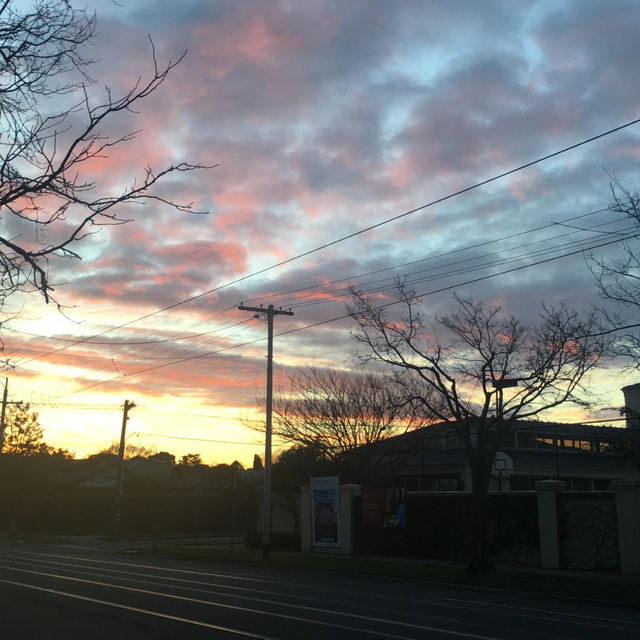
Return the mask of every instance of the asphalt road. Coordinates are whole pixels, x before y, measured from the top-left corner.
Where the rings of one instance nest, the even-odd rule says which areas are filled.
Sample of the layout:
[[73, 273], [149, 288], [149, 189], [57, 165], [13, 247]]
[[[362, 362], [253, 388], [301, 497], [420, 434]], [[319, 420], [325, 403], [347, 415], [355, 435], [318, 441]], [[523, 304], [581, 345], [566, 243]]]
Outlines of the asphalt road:
[[58, 639], [178, 639], [206, 638], [210, 639], [273, 638], [287, 640], [391, 638], [406, 639], [510, 639], [523, 640], [640, 638], [640, 611], [498, 592], [451, 588], [405, 580], [327, 574], [228, 564], [192, 563], [117, 555], [104, 550], [57, 546], [0, 545], [0, 636], [3, 640]]

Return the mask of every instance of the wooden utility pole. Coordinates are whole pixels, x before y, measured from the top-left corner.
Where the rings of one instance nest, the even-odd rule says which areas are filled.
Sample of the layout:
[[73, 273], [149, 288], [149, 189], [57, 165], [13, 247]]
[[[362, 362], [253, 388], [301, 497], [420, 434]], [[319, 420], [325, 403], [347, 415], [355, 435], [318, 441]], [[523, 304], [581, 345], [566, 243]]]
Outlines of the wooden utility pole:
[[128, 414], [130, 410], [136, 406], [134, 402], [130, 402], [125, 400], [124, 404], [120, 443], [118, 453], [117, 471], [116, 480], [116, 494], [115, 498], [113, 523], [114, 527], [114, 537], [118, 538], [120, 529], [121, 507], [122, 485], [122, 473], [126, 434], [126, 427], [128, 419]]
[[267, 380], [266, 385], [266, 418], [265, 441], [264, 482], [262, 549], [263, 560], [269, 557], [271, 541], [271, 451], [272, 429], [272, 385], [273, 367], [272, 363], [273, 357], [273, 320], [276, 315], [284, 315], [291, 316], [295, 314], [290, 310], [274, 309], [273, 304], [266, 307], [248, 307], [241, 304], [238, 308], [240, 310], [253, 312], [257, 315], [265, 314], [267, 318], [268, 328]]
[[5, 422], [7, 402], [8, 392], [8, 378], [5, 378], [4, 390], [3, 395], [2, 406], [0, 412], [0, 454], [2, 453], [4, 444], [4, 440]]

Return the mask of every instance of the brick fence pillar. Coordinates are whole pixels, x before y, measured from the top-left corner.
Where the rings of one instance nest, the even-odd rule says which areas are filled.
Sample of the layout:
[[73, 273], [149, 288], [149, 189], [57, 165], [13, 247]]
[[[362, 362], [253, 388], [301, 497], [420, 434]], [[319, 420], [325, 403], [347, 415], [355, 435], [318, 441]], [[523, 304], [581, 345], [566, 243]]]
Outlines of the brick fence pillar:
[[540, 543], [540, 561], [542, 567], [556, 569], [561, 567], [560, 552], [559, 526], [557, 506], [557, 493], [565, 489], [566, 485], [564, 482], [555, 480], [545, 480], [534, 483], [537, 494], [538, 520]]
[[615, 496], [618, 531], [618, 539], [621, 574], [640, 574], [640, 480], [619, 480], [612, 483]]
[[361, 486], [356, 484], [345, 484], [340, 486], [339, 492], [340, 496], [340, 524], [341, 528], [340, 539], [340, 553], [344, 555], [352, 555], [354, 550], [354, 529], [356, 516], [354, 507], [355, 497], [361, 490]]

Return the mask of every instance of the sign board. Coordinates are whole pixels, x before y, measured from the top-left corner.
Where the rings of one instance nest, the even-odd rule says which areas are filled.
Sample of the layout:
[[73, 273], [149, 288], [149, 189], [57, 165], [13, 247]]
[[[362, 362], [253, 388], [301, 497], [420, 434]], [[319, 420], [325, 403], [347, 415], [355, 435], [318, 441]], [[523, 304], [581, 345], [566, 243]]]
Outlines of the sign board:
[[364, 527], [373, 528], [380, 528], [384, 527], [385, 517], [387, 510], [387, 489], [366, 488], [362, 488], [362, 521]]
[[391, 527], [396, 528], [406, 528], [405, 490], [400, 488], [388, 489], [376, 489], [370, 488], [362, 490], [362, 522], [364, 527], [375, 528]]
[[312, 518], [313, 546], [323, 547], [332, 547], [339, 546], [339, 478], [335, 476], [310, 478], [310, 487]]

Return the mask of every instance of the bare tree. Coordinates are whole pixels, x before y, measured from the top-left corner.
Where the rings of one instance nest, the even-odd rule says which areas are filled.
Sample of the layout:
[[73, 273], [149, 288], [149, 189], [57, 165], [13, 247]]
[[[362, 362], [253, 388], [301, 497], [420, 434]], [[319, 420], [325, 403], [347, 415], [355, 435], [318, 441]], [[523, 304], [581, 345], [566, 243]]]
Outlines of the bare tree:
[[355, 374], [334, 369], [324, 369], [311, 366], [290, 378], [290, 390], [275, 399], [273, 409], [273, 433], [285, 442], [312, 450], [329, 460], [339, 461], [355, 451], [364, 451], [363, 447], [376, 443], [421, 425], [412, 411], [413, 407], [403, 402], [395, 382], [373, 372]]
[[203, 165], [184, 162], [155, 170], [148, 166], [115, 196], [108, 186], [99, 183], [89, 170], [91, 160], [106, 158], [112, 148], [134, 140], [135, 132], [111, 136], [106, 127], [118, 114], [130, 112], [161, 85], [182, 58], [159, 66], [151, 43], [153, 71], [147, 79], [140, 78], [120, 95], [115, 95], [107, 86], [101, 98], [92, 97], [88, 72], [93, 61], [83, 56], [85, 48], [95, 34], [96, 16], [74, 8], [69, 0], [34, 0], [30, 2], [0, 0], [0, 217], [2, 224], [0, 235], [0, 308], [7, 296], [18, 290], [37, 291], [49, 302], [54, 288], [49, 273], [49, 263], [52, 257], [79, 258], [75, 245], [99, 226], [125, 223], [121, 205], [155, 200], [181, 211], [189, 211], [192, 206], [167, 200], [153, 192], [153, 187], [169, 174], [203, 168]]
[[[389, 315], [391, 304], [379, 305], [376, 300], [352, 289], [353, 301], [350, 311], [359, 326], [354, 338], [367, 348], [361, 358], [389, 365], [395, 372], [396, 383], [405, 389], [405, 402], [414, 405], [426, 417], [450, 424], [462, 439], [472, 479], [473, 511], [469, 572], [485, 571], [490, 565], [486, 552], [486, 504], [491, 470], [501, 435], [518, 419], [536, 416], [567, 401], [585, 406], [587, 394], [581, 383], [588, 372], [599, 363], [604, 346], [602, 337], [594, 337], [596, 320], [593, 314], [583, 319], [575, 312], [563, 306], [556, 308], [543, 307], [539, 327], [531, 329], [512, 316], [504, 315], [498, 306], [487, 310], [482, 303], [456, 297], [456, 309], [453, 313], [437, 317], [433, 329], [427, 330], [420, 308], [421, 299], [405, 286], [404, 281], [397, 281], [397, 302], [402, 310], [396, 318]], [[517, 382], [518, 387], [504, 390]]]
[[630, 191], [614, 178], [611, 183], [612, 200], [609, 206], [610, 210], [620, 213], [628, 219], [637, 229], [637, 235], [621, 243], [617, 257], [610, 259], [601, 258], [591, 254], [588, 260], [588, 265], [596, 280], [602, 298], [609, 303], [606, 308], [601, 310], [606, 322], [608, 332], [614, 336], [611, 345], [613, 355], [621, 358], [631, 369], [640, 370], [640, 323], [636, 320], [640, 309], [640, 246], [637, 239], [640, 234], [640, 193]]

